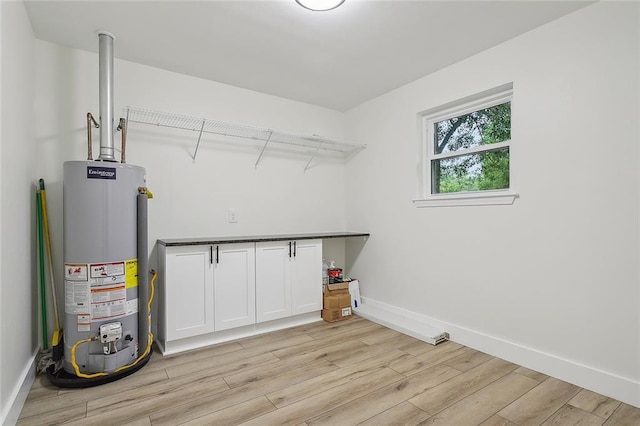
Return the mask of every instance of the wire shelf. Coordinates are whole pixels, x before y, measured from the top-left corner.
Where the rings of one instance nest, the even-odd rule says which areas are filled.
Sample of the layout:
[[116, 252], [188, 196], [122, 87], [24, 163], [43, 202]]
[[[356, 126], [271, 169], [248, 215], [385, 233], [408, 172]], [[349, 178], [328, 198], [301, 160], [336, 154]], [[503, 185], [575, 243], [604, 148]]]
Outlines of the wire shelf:
[[278, 130], [262, 128], [177, 114], [150, 110], [128, 106], [122, 110], [129, 123], [137, 123], [197, 132], [198, 138], [195, 150], [192, 159], [196, 160], [198, 150], [203, 133], [260, 141], [265, 143], [255, 164], [256, 168], [267, 147], [271, 143], [301, 147], [313, 149], [314, 153], [305, 168], [306, 171], [319, 150], [330, 151], [344, 154], [346, 156], [351, 155], [365, 148], [367, 145], [335, 140], [316, 135], [302, 135]]

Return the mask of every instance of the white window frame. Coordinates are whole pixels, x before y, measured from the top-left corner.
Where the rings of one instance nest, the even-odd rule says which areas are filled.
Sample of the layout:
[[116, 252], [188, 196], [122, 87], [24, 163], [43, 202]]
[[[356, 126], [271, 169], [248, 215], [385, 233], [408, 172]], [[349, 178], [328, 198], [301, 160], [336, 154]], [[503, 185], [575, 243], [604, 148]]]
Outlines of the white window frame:
[[[431, 207], [497, 205], [511, 205], [519, 195], [513, 191], [513, 163], [512, 140], [505, 141], [495, 144], [479, 146], [457, 151], [434, 154], [434, 126], [438, 122], [508, 102], [511, 103], [513, 113], [513, 84], [509, 83], [459, 100], [424, 111], [418, 114], [418, 127], [420, 131], [420, 159], [418, 190], [418, 196], [413, 201], [416, 207]], [[434, 160], [443, 159], [499, 149], [509, 147], [509, 167], [510, 187], [505, 189], [432, 194], [432, 176], [431, 165]]]

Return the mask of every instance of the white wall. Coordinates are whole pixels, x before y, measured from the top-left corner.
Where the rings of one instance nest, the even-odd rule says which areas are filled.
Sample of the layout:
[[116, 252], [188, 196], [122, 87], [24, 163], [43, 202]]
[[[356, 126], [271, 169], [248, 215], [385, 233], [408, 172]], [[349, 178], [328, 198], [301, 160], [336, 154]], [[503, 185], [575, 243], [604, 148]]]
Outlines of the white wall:
[[21, 387], [27, 376], [33, 375], [32, 364], [39, 344], [38, 331], [37, 281], [35, 271], [35, 244], [34, 239], [36, 166], [34, 161], [36, 154], [34, 135], [33, 113], [34, 37], [22, 2], [0, 2], [2, 56], [0, 85], [2, 93], [1, 101], [0, 178], [0, 231], [1, 235], [0, 256], [0, 377], [0, 423], [9, 424], [15, 422], [21, 402], [13, 403], [25, 399]]
[[[361, 293], [373, 302], [380, 302], [435, 320], [461, 332], [452, 336], [482, 349], [548, 372], [640, 406], [640, 347], [638, 243], [639, 193], [639, 87], [638, 4], [600, 2], [359, 106], [347, 113], [347, 137], [368, 142], [368, 148], [351, 162], [346, 182], [347, 228], [363, 228], [373, 234], [353, 267], [353, 275], [360, 278]], [[418, 145], [416, 113], [513, 81], [512, 186], [521, 195], [514, 205], [416, 209], [411, 202], [417, 195]], [[563, 367], [574, 366], [579, 374], [567, 374]]]

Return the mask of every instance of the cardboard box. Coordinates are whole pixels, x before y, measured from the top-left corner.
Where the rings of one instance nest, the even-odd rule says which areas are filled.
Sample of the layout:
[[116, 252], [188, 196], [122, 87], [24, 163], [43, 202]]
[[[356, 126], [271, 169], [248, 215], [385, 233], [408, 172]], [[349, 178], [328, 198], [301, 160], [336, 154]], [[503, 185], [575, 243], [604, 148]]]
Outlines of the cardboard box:
[[323, 292], [325, 296], [330, 295], [349, 294], [349, 282], [342, 282], [344, 283], [327, 284], [323, 286]]
[[323, 308], [329, 310], [336, 310], [347, 307], [351, 307], [351, 297], [349, 293], [344, 294], [330, 295], [325, 295], [323, 299]]
[[351, 296], [348, 291], [348, 282], [347, 285], [334, 290], [325, 291], [323, 299], [323, 306], [322, 317], [325, 321], [330, 322], [338, 321], [348, 319], [352, 317], [352, 313]]
[[352, 310], [350, 306], [344, 308], [333, 310], [323, 309], [322, 313], [322, 317], [325, 321], [329, 322], [333, 322], [348, 319], [352, 317]]

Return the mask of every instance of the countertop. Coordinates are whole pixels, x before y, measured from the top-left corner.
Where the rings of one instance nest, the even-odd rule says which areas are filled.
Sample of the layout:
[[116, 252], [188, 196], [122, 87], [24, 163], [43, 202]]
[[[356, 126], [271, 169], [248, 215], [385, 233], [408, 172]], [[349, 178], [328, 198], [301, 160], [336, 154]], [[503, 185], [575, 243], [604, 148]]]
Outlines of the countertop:
[[257, 236], [252, 236], [212, 237], [185, 238], [169, 239], [158, 239], [157, 242], [162, 245], [167, 246], [207, 245], [253, 242], [285, 241], [290, 240], [321, 239], [344, 238], [361, 237], [368, 238], [370, 233], [348, 232], [340, 232], [307, 233], [297, 234], [263, 235]]

